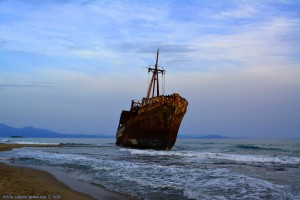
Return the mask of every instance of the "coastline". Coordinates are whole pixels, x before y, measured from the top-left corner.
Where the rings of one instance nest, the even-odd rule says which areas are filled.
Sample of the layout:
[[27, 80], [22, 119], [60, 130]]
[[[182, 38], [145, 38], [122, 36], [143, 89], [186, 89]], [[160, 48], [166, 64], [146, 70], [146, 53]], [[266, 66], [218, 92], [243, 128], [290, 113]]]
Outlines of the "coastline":
[[[122, 200], [127, 198], [117, 193], [108, 191], [102, 188], [87, 184], [63, 175], [64, 174], [46, 168], [30, 166], [11, 165], [0, 158], [0, 199], [55, 199], [66, 200], [70, 199], [79, 200], [104, 199], [115, 200]], [[4, 144], [0, 143], [0, 151], [9, 151], [14, 148], [29, 147], [48, 147], [54, 145], [43, 145], [21, 144]]]

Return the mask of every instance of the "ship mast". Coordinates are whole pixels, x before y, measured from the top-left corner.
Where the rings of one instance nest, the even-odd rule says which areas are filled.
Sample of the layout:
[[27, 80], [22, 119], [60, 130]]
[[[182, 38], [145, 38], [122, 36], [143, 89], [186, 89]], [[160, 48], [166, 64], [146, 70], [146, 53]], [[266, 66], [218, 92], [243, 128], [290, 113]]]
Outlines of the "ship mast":
[[159, 81], [158, 77], [159, 73], [164, 74], [164, 71], [166, 70], [158, 69], [158, 63], [159, 49], [157, 50], [156, 61], [155, 68], [153, 68], [149, 67], [148, 69], [148, 73], [151, 72], [153, 72], [150, 84], [148, 90], [146, 98], [146, 101], [147, 103], [150, 97], [151, 89], [152, 91], [152, 97], [154, 97], [155, 89], [155, 85], [156, 87], [156, 96], [159, 96]]

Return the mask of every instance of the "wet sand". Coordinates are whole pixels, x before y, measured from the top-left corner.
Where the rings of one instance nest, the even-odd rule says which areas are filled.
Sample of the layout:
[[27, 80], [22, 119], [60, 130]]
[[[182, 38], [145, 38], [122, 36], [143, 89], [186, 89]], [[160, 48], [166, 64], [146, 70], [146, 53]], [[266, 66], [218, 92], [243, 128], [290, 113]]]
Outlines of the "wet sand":
[[[9, 165], [2, 163], [1, 158], [0, 159], [0, 199], [51, 199], [70, 200], [68, 199], [77, 200], [106, 199], [126, 199], [126, 198], [116, 193], [110, 192], [105, 190], [101, 188], [90, 188], [87, 187], [85, 191], [94, 190], [98, 190], [92, 194], [94, 195], [89, 195], [75, 191], [66, 185], [58, 180], [52, 175], [44, 171], [23, 167]], [[0, 151], [8, 151], [13, 148], [28, 147], [38, 147], [46, 145], [34, 145], [12, 144], [0, 144]], [[72, 180], [68, 182], [72, 183]]]

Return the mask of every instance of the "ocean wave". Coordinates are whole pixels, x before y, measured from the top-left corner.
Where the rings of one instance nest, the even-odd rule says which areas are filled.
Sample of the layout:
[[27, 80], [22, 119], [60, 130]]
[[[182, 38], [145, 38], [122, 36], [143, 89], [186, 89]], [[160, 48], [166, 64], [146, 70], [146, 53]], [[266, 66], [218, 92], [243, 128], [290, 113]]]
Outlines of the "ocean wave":
[[78, 143], [59, 143], [60, 145], [67, 146], [89, 146], [92, 144]]
[[202, 152], [180, 151], [162, 151], [150, 150], [128, 149], [120, 149], [120, 151], [128, 151], [132, 154], [148, 156], [174, 156], [186, 158], [196, 158], [200, 160], [198, 161], [203, 161], [204, 159], [208, 159], [227, 160], [239, 162], [254, 163], [269, 163], [290, 164], [300, 164], [300, 157], [284, 156], [278, 156], [256, 155], [250, 155], [232, 154], [216, 153], [206, 152]]
[[33, 149], [24, 150], [18, 149], [14, 149], [14, 150], [11, 154], [12, 157], [20, 159], [33, 159], [37, 161], [45, 161], [51, 164], [60, 164], [65, 163], [65, 164], [69, 163], [78, 162], [84, 162], [90, 158], [87, 157], [82, 155], [70, 154], [59, 153], [51, 152], [46, 152], [41, 150]]
[[0, 143], [7, 143], [11, 141], [12, 140], [6, 139], [2, 139], [1, 138]]
[[287, 151], [280, 148], [267, 147], [263, 147], [254, 145], [243, 145], [239, 144], [241, 145], [235, 145], [236, 148], [243, 149], [252, 150], [256, 150], [271, 151], [279, 151], [283, 152]]
[[36, 145], [34, 144], [39, 145], [58, 145], [61, 143], [52, 143], [38, 142], [28, 142], [22, 141], [18, 141], [14, 143], [17, 144], [31, 144]]
[[185, 187], [183, 192], [185, 197], [189, 199], [206, 199], [257, 199], [298, 199], [300, 195], [294, 194], [291, 192], [290, 188], [282, 185], [275, 184], [265, 180], [242, 175], [232, 174], [224, 174], [224, 175], [212, 178], [213, 179], [202, 179], [198, 181], [194, 180], [190, 180], [186, 182]]
[[123, 175], [122, 178], [128, 181], [134, 182], [142, 186], [149, 187], [153, 189], [169, 189], [182, 190], [182, 187], [177, 186], [173, 184], [165, 184], [163, 181], [162, 183], [159, 181], [150, 181], [142, 177], [138, 178], [133, 178], [135, 177]]
[[138, 155], [155, 156], [170, 156], [187, 157], [194, 157], [197, 156], [193, 153], [195, 152], [184, 151], [178, 152], [180, 151], [165, 151], [149, 150], [131, 149], [121, 148], [120, 151], [127, 151], [131, 153], [129, 154]]
[[[25, 141], [14, 140], [6, 139], [2, 139], [1, 141], [0, 139], [0, 143], [15, 144], [21, 144], [38, 145], [54, 145], [71, 146], [91, 146], [91, 144], [83, 143], [70, 143], [54, 142], [41, 142]], [[104, 146], [107, 147], [106, 145], [101, 145], [100, 147]]]
[[[213, 169], [189, 168], [188, 171], [185, 167], [175, 166], [160, 166], [156, 164], [152, 166], [148, 166], [141, 163], [128, 163], [121, 167], [123, 168], [119, 171], [120, 180], [124, 181], [131, 187], [122, 186], [127, 188], [132, 194], [131, 188], [139, 188], [140, 195], [144, 195], [141, 190], [146, 190], [150, 189], [154, 191], [158, 191], [167, 195], [175, 195], [181, 194], [188, 199], [265, 199], [269, 198], [274, 199], [279, 199], [283, 197], [289, 199], [297, 199], [297, 195], [293, 194], [289, 187], [275, 184], [269, 181], [235, 173], [227, 169]], [[138, 152], [134, 151], [132, 152], [136, 153]]]
[[242, 175], [239, 170], [238, 173], [227, 166], [214, 165], [214, 163], [233, 163], [234, 166], [240, 167], [240, 162], [249, 163], [271, 162], [272, 163], [300, 163], [300, 157], [257, 155], [242, 155], [210, 152], [178, 150], [165, 151], [130, 149], [116, 147], [111, 149], [101, 148], [88, 148], [34, 148], [18, 149], [8, 152], [1, 152], [1, 156], [13, 158], [15, 162], [25, 163], [39, 165], [47, 165], [60, 168], [67, 171], [68, 174], [73, 174], [76, 179], [95, 184], [100, 183], [109, 189], [122, 193], [126, 193], [135, 197], [144, 197], [148, 199], [159, 199], [156, 197], [179, 199], [286, 199], [296, 199], [299, 197], [298, 192], [294, 193], [292, 189], [287, 186], [278, 185], [262, 178], [255, 178], [250, 175]]
[[96, 144], [80, 143], [60, 143], [58, 144], [63, 146], [70, 147], [91, 147], [106, 148], [115, 146], [116, 145], [106, 144]]
[[6, 139], [5, 140], [1, 140], [1, 143], [10, 144], [22, 144], [37, 145], [58, 145], [61, 143], [54, 143], [38, 142], [22, 141], [18, 141]]
[[300, 164], [300, 157], [282, 156], [276, 156], [256, 155], [246, 155], [232, 154], [212, 153], [200, 153], [199, 152], [198, 157], [203, 158], [208, 158], [217, 159], [234, 161], [239, 162], [244, 162], [263, 163], [272, 163], [291, 164]]

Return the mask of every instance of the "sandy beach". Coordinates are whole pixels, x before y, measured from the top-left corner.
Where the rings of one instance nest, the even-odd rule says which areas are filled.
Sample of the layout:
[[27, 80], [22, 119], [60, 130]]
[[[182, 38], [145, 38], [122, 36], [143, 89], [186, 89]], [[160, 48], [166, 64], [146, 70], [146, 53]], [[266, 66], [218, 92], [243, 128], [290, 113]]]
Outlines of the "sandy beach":
[[[1, 157], [0, 160], [0, 199], [59, 199], [70, 200], [68, 199], [77, 200], [106, 199], [126, 199], [120, 195], [110, 192], [104, 190], [100, 188], [96, 195], [89, 195], [78, 192], [71, 189], [71, 188], [59, 181], [52, 175], [44, 171], [23, 167], [15, 166], [11, 166], [1, 162]], [[14, 148], [27, 147], [46, 146], [44, 145], [34, 145], [12, 144], [0, 144], [0, 151], [8, 151]]]

